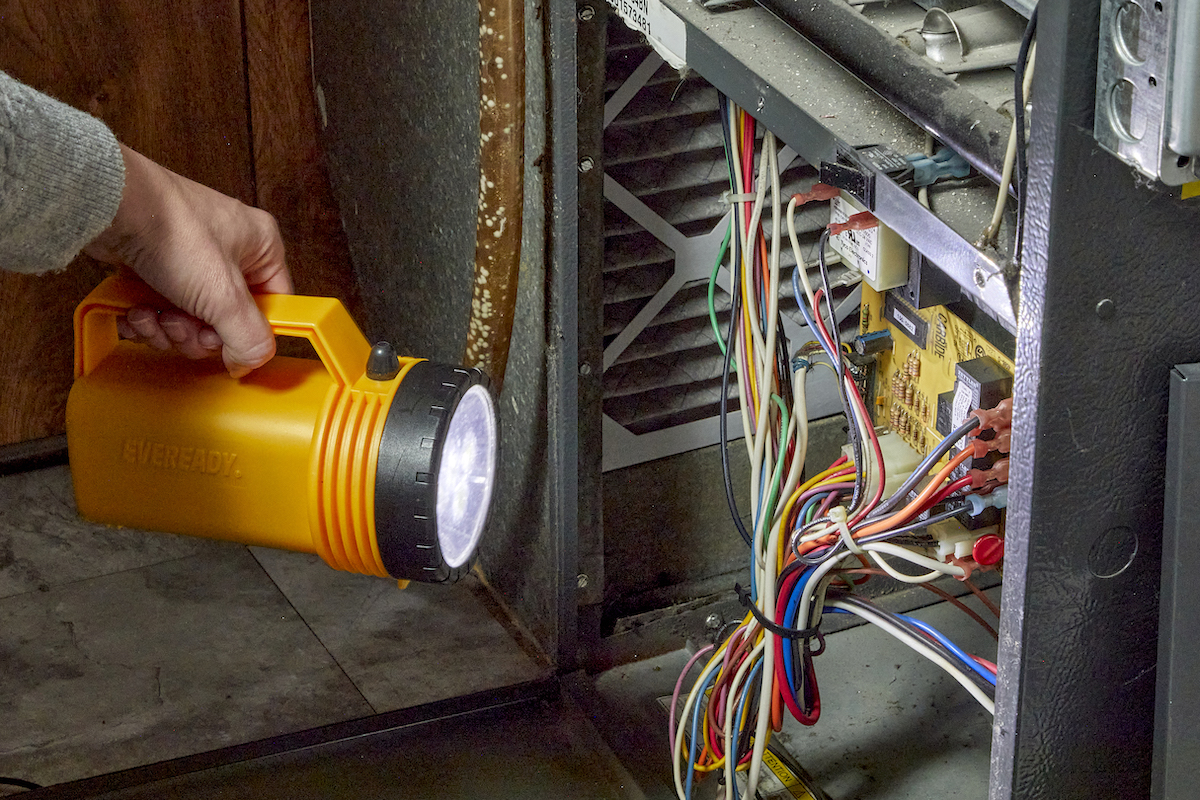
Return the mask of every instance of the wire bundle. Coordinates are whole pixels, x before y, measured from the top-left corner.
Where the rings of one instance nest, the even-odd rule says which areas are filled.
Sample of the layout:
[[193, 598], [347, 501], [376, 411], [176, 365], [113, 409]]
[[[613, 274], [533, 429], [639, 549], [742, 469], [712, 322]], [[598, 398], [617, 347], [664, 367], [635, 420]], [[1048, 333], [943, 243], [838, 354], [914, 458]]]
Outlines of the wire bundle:
[[[733, 518], [752, 555], [751, 587], [738, 589], [748, 614], [721, 643], [696, 653], [680, 677], [672, 707], [671, 743], [678, 797], [690, 799], [697, 776], [720, 773], [728, 799], [755, 795], [770, 734], [781, 729], [785, 710], [804, 725], [816, 723], [822, 707], [813, 663], [826, 647], [820, 629], [823, 612], [852, 613], [872, 622], [946, 670], [989, 710], [993, 707], [995, 666], [969, 655], [919, 620], [886, 612], [850, 590], [876, 573], [921, 585], [944, 575], [967, 578], [964, 567], [930, 558], [920, 548], [899, 543], [919, 529], [958, 513], [945, 504], [972, 490], [972, 477], [952, 477], [973, 451], [968, 447], [948, 459], [951, 449], [981, 423], [973, 416], [932, 450], [897, 490], [885, 499], [886, 468], [873, 420], [845, 361], [833, 307], [825, 251], [829, 233], [823, 232], [817, 252], [821, 286], [813, 289], [797, 238], [794, 215], [799, 198], [793, 197], [786, 207], [786, 225], [798, 265], [791, 280], [796, 301], [815, 338], [790, 358], [779, 320], [781, 213], [779, 168], [774, 135], [765, 131], [755, 171], [755, 119], [722, 97], [721, 110], [730, 174], [731, 225], [709, 287], [713, 328], [719, 330], [712, 302], [720, 262], [728, 252], [732, 310], [724, 343], [722, 386], [727, 399], [731, 380], [736, 389], [745, 444], [750, 461], [749, 525], [744, 523], [734, 496], [728, 463], [727, 400], [721, 407], [722, 455], [727, 498]], [[808, 441], [806, 378], [818, 364], [833, 371], [848, 424], [851, 458], [844, 457], [802, 483]], [[707, 656], [687, 696], [681, 694], [686, 677]], [[770, 208], [770, 236], [764, 235], [764, 208]], [[896, 567], [896, 559], [911, 565], [907, 572]], [[967, 610], [994, 635], [988, 623]]]

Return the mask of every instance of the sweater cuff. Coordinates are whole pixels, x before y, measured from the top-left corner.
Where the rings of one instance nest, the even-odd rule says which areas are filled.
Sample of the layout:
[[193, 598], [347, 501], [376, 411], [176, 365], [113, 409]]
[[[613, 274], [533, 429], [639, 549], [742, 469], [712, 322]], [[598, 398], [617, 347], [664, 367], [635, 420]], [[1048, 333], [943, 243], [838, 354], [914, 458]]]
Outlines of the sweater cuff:
[[116, 138], [104, 123], [88, 114], [61, 103], [0, 73], [0, 268], [29, 273], [63, 269], [79, 252], [111, 224], [121, 200], [124, 183], [124, 162]]

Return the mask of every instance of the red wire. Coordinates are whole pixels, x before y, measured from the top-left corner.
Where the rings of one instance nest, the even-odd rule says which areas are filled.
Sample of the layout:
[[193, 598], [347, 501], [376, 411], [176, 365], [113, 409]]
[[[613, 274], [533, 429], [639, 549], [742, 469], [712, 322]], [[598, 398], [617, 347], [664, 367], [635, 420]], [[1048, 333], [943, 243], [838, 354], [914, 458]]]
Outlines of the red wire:
[[[820, 714], [820, 705], [814, 678], [813, 687], [815, 699], [812, 714], [807, 714], [799, 708], [791, 691], [780, 691], [786, 706], [795, 719], [805, 725], [813, 725], [818, 721]], [[785, 615], [787, 602], [799, 578], [805, 573], [802, 569], [790, 574], [785, 580], [778, 595], [775, 618], [776, 624], [781, 623]], [[775, 663], [776, 679], [780, 687], [789, 686], [783, 659], [784, 638], [774, 635]]]
[[836, 346], [832, 338], [827, 329], [819, 309], [823, 293], [823, 289], [817, 289], [814, 293], [814, 301], [813, 316], [818, 328], [818, 337], [823, 340], [829, 351], [836, 353], [840, 353], [840, 348]]
[[[845, 380], [848, 396], [867, 423], [866, 427], [875, 455], [879, 471], [879, 481], [874, 494], [870, 501], [860, 508], [848, 522], [852, 525], [860, 521], [881, 501], [886, 478], [886, 474], [881, 449], [872, 420], [867, 411], [856, 383], [848, 376]], [[814, 319], [821, 334], [830, 345], [830, 350], [840, 356], [840, 346], [834, 345], [834, 339], [826, 327], [819, 309], [823, 291], [819, 288], [814, 294]]]
[[972, 482], [972, 478], [968, 475], [953, 482], [936, 494], [924, 508], [930, 508], [943, 502], [951, 496], [962, 489], [970, 486]]
[[990, 672], [994, 674], [998, 674], [998, 668], [996, 664], [973, 654], [969, 654], [971, 658]]

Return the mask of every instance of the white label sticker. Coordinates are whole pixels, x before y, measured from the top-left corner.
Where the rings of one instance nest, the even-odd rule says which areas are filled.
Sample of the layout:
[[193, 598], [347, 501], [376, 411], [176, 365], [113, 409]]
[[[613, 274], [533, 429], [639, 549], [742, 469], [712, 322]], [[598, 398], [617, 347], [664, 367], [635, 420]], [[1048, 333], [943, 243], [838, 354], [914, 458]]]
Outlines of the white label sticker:
[[686, 65], [686, 31], [683, 21], [671, 11], [664, 6], [661, 0], [608, 0], [610, 4], [630, 27], [643, 33], [658, 53], [674, 68], [680, 69]]
[[[850, 266], [856, 269], [870, 280], [875, 280], [878, 272], [879, 256], [879, 230], [877, 226], [863, 230], [852, 230], [830, 237], [830, 244]], [[830, 223], [844, 223], [851, 216], [862, 211], [839, 195], [831, 199], [830, 206]]]
[[956, 427], [965, 422], [971, 410], [972, 400], [972, 392], [960, 382], [956, 386], [952, 409], [952, 426]]
[[898, 311], [893, 310], [892, 320], [902, 326], [913, 337], [917, 337], [917, 331], [916, 324], [906, 316]]

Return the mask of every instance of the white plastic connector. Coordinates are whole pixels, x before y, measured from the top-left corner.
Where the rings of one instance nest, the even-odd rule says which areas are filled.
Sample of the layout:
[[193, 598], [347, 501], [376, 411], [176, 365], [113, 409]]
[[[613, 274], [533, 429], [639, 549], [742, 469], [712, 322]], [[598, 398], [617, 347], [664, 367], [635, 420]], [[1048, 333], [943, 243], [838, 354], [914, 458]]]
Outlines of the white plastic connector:
[[[890, 497], [912, 473], [922, 459], [921, 455], [905, 442], [897, 432], [887, 432], [878, 436], [884, 463], [886, 479], [884, 488], [883, 497]], [[879, 481], [879, 469], [874, 465], [868, 475], [866, 496], [872, 497]], [[852, 461], [854, 456], [853, 450], [849, 444], [842, 446], [842, 453], [847, 459]], [[864, 449], [870, 448], [869, 442], [863, 441]], [[864, 460], [869, 455], [864, 451]]]
[[927, 531], [937, 540], [936, 551], [936, 558], [940, 561], [944, 561], [951, 556], [960, 559], [965, 559], [971, 557], [974, 544], [981, 537], [986, 534], [998, 534], [998, 526], [991, 526], [973, 530], [969, 530], [956, 519], [950, 519], [928, 526]]

